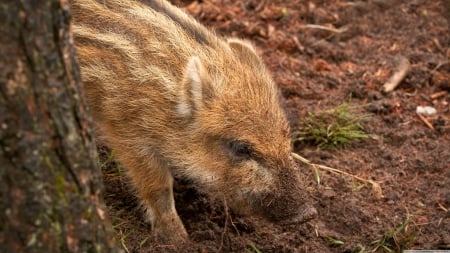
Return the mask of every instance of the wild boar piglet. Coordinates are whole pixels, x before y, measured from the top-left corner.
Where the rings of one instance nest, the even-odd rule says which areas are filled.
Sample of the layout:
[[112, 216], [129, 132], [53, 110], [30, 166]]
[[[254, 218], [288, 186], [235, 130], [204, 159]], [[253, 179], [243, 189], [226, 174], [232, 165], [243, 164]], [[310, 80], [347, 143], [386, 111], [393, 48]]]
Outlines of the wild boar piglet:
[[174, 176], [185, 178], [195, 183], [199, 189], [215, 197], [224, 198], [228, 206], [236, 213], [261, 215], [275, 221], [284, 222], [304, 222], [316, 216], [316, 210], [308, 205], [299, 169], [291, 158], [290, 128], [281, 105], [278, 90], [271, 76], [250, 42], [232, 38], [223, 38], [215, 35], [180, 9], [163, 0], [148, 0], [143, 3], [131, 0], [74, 0], [71, 4], [73, 19], [73, 30], [81, 68], [82, 79], [94, 120], [98, 126], [100, 134], [115, 151], [119, 160], [123, 164], [141, 202], [146, 211], [146, 218], [152, 225], [153, 232], [164, 241], [175, 243], [184, 241], [189, 237], [175, 209], [172, 185]]

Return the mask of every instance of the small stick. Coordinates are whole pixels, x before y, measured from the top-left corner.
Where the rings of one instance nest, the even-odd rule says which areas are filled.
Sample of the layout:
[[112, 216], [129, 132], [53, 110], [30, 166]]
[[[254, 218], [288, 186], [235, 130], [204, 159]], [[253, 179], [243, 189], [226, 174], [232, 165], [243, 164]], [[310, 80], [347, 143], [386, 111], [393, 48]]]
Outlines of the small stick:
[[306, 27], [308, 28], [324, 30], [336, 33], [342, 33], [348, 30], [348, 27], [345, 27], [345, 26], [338, 29], [336, 28], [319, 25], [313, 24], [307, 24]]
[[440, 91], [442, 92], [437, 92], [431, 95], [430, 96], [431, 99], [435, 99], [446, 95], [447, 93], [447, 91]]
[[447, 212], [450, 210], [446, 208], [441, 204], [439, 202], [438, 205], [440, 208], [446, 212]]
[[216, 251], [220, 253], [224, 245], [224, 241], [225, 235], [227, 231], [228, 226], [228, 222], [230, 222], [233, 227], [240, 238], [240, 234], [238, 229], [234, 223], [229, 212], [229, 208], [226, 200], [224, 196], [223, 198], [223, 202], [225, 214], [225, 221], [224, 228], [221, 235], [221, 243], [219, 249]]
[[323, 165], [313, 163], [305, 158], [295, 153], [291, 153], [292, 157], [314, 168], [318, 168], [324, 170], [337, 174], [340, 174], [351, 177], [360, 181], [371, 184], [372, 188], [375, 192], [378, 199], [384, 198], [381, 187], [378, 183], [372, 180], [368, 180], [340, 170]]
[[422, 114], [417, 113], [418, 116], [421, 121], [429, 128], [433, 130], [435, 130], [433, 126], [426, 118], [421, 115]]
[[382, 91], [386, 93], [393, 91], [400, 83], [405, 77], [409, 71], [410, 67], [410, 63], [408, 59], [402, 56], [400, 56], [399, 61], [399, 65], [397, 70], [391, 77], [383, 86]]
[[450, 63], [450, 61], [443, 61], [445, 62], [441, 62], [431, 71], [433, 72], [437, 70], [441, 67], [446, 65]]
[[[266, 0], [264, 0], [260, 1], [260, 3], [255, 7], [254, 11], [257, 12], [261, 11], [265, 5], [266, 4]], [[243, 8], [244, 10], [247, 8]]]
[[305, 48], [304, 47], [299, 41], [297, 36], [293, 36], [294, 43], [295, 43], [297, 47], [300, 52], [303, 52]]
[[223, 248], [225, 235], [227, 231], [228, 222], [229, 216], [227, 203], [225, 197], [223, 199], [224, 210], [225, 212], [225, 221], [224, 228], [221, 235], [221, 243], [219, 249], [218, 248], [217, 252], [221, 252], [222, 248]]

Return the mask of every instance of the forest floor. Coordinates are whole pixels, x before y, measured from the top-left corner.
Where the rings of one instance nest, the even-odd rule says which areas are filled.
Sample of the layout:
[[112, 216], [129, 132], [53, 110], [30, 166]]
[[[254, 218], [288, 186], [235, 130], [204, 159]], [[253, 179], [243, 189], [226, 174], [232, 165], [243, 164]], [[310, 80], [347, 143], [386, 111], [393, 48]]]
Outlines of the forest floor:
[[[143, 221], [141, 212], [118, 163], [106, 161], [103, 167], [106, 190], [106, 204], [119, 241], [126, 252], [383, 252], [400, 252], [405, 249], [450, 249], [450, 7], [446, 8], [442, 1], [410, 0], [369, 0], [365, 1], [281, 0], [256, 0], [236, 1], [228, 0], [186, 1], [176, 0], [175, 4], [183, 8], [220, 35], [228, 35], [249, 39], [255, 43], [281, 89], [294, 131], [309, 113], [315, 114], [347, 104], [357, 109], [364, 118], [362, 125], [369, 137], [340, 148], [321, 148], [305, 143], [296, 143], [295, 152], [315, 163], [328, 166], [381, 184], [382, 195], [367, 184], [347, 175], [335, 174], [319, 169], [320, 184], [315, 169], [299, 163], [308, 181], [306, 190], [319, 213], [318, 217], [304, 224], [283, 226], [253, 217], [241, 217], [228, 213], [220, 203], [215, 203], [197, 192], [194, 185], [178, 181], [175, 186], [177, 209], [190, 236], [190, 242], [181, 249], [170, 245], [159, 245], [150, 236], [150, 226]], [[383, 85], [404, 67], [405, 58], [410, 63], [406, 76], [392, 92], [382, 92]], [[436, 114], [419, 116], [416, 112], [416, 106], [430, 106], [436, 109]], [[104, 159], [109, 155], [100, 150]]]

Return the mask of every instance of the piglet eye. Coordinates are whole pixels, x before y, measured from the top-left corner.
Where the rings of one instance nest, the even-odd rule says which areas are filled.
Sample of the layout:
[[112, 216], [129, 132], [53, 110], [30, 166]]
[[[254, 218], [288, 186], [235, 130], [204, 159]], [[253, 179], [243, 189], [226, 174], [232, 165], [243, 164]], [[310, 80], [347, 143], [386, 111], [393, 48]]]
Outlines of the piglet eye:
[[253, 151], [250, 145], [250, 144], [247, 143], [242, 141], [230, 141], [229, 144], [229, 148], [233, 155], [241, 159], [250, 159], [251, 155], [252, 155]]

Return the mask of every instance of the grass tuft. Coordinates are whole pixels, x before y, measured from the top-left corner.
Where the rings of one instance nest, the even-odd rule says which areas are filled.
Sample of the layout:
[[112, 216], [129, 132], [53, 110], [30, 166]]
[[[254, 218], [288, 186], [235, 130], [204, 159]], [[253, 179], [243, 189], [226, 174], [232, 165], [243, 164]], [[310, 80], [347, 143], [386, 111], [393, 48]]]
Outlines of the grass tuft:
[[335, 238], [331, 236], [327, 237], [327, 239], [331, 245], [339, 247], [337, 246], [341, 246], [345, 244], [344, 242]]
[[247, 249], [247, 252], [250, 253], [261, 253], [261, 251], [257, 248], [253, 242], [249, 242], [248, 246], [252, 247], [250, 248], [252, 249]]
[[392, 252], [403, 252], [403, 250], [407, 248], [408, 244], [413, 241], [416, 235], [416, 230], [414, 224], [410, 227], [412, 217], [409, 217], [398, 227], [389, 231], [385, 233], [381, 239], [371, 242], [375, 247], [374, 252], [380, 249], [385, 252], [391, 253]]
[[294, 142], [307, 143], [323, 148], [341, 147], [346, 145], [357, 139], [367, 138], [369, 136], [363, 131], [362, 122], [365, 117], [358, 114], [355, 109], [346, 104], [343, 104], [334, 109], [321, 112], [316, 114], [309, 112], [308, 115], [300, 125], [297, 131], [294, 132]]

